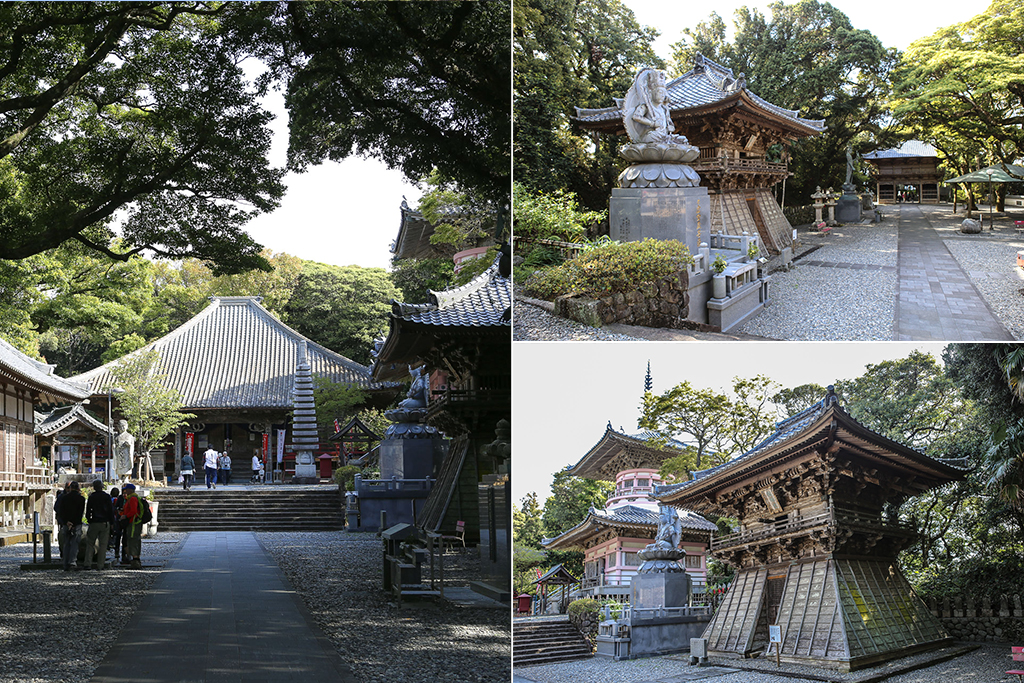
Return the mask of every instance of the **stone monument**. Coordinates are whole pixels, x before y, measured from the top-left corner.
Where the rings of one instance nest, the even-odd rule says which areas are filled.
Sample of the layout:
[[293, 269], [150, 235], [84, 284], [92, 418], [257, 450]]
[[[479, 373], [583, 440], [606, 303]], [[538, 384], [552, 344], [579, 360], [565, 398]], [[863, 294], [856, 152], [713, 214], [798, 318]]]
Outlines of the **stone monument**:
[[124, 420], [119, 420], [117, 424], [118, 426], [118, 432], [114, 440], [113, 448], [114, 452], [114, 473], [118, 479], [126, 479], [131, 476], [134, 466], [135, 438], [132, 434], [128, 432], [128, 423]]
[[639, 608], [652, 607], [681, 607], [689, 604], [691, 591], [691, 580], [679, 562], [686, 554], [679, 546], [682, 530], [681, 522], [675, 509], [671, 507], [661, 506], [659, 512], [659, 525], [655, 541], [637, 553], [642, 562], [637, 575], [631, 580], [632, 605]]
[[620, 154], [631, 164], [619, 176], [619, 187], [613, 189], [610, 204], [610, 235], [613, 240], [634, 241], [650, 238], [682, 241], [694, 255], [701, 241], [707, 241], [710, 231], [710, 204], [707, 189], [699, 186], [700, 177], [688, 163], [698, 158], [700, 151], [683, 136], [675, 134], [668, 103], [665, 74], [657, 69], [643, 69], [638, 73], [623, 102], [622, 119], [631, 143], [620, 147]]
[[296, 453], [294, 483], [319, 483], [319, 476], [312, 452], [319, 446], [319, 436], [317, 424], [311, 367], [308, 359], [306, 341], [300, 344], [298, 361], [294, 379], [292, 427], [292, 446]]
[[848, 146], [846, 152], [847, 161], [846, 180], [843, 185], [843, 195], [838, 199], [835, 211], [836, 219], [841, 223], [858, 223], [861, 219], [861, 202], [856, 193], [856, 188], [852, 181], [852, 176], [854, 169], [852, 146]]
[[381, 479], [423, 479], [434, 476], [434, 439], [441, 439], [437, 429], [425, 423], [428, 402], [429, 380], [422, 368], [409, 368], [413, 380], [407, 395], [396, 408], [385, 412], [385, 416], [394, 422], [388, 428], [380, 445], [380, 459]]

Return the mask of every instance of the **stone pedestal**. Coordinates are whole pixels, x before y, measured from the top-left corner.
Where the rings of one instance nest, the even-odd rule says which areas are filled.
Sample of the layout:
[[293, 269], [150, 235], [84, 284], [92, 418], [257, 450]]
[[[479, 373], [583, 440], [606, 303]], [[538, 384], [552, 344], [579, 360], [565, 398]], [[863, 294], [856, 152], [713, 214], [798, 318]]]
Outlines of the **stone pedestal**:
[[622, 241], [637, 241], [649, 238], [664, 240], [676, 240], [685, 243], [691, 254], [697, 254], [699, 243], [708, 240], [710, 233], [710, 201], [706, 187], [682, 187], [678, 188], [613, 188], [609, 205], [610, 239]]
[[674, 572], [656, 571], [643, 574], [638, 574], [631, 579], [631, 605], [636, 608], [681, 607], [689, 604], [691, 591], [691, 578], [684, 572]]
[[380, 476], [382, 480], [399, 479], [417, 479], [436, 478], [444, 452], [442, 440], [438, 434], [430, 438], [409, 438], [387, 439], [380, 442]]
[[862, 213], [862, 207], [860, 198], [855, 193], [855, 188], [851, 185], [843, 185], [844, 193], [837, 202], [836, 211], [836, 219], [841, 223], [858, 223], [861, 219]]

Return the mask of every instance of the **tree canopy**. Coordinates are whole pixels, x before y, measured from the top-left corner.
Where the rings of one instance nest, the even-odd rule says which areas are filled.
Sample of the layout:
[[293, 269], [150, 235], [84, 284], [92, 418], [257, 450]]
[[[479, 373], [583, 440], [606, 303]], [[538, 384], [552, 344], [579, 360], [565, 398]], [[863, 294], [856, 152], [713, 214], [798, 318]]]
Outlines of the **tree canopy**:
[[[257, 245], [241, 228], [252, 216], [275, 209], [283, 193], [282, 171], [268, 165], [270, 114], [259, 105], [260, 88], [247, 81], [239, 64], [243, 56], [223, 41], [220, 21], [230, 3], [97, 2], [93, 3], [13, 2], [0, 5], [0, 23], [8, 29], [0, 37], [0, 258], [19, 259], [51, 249], [72, 238], [119, 261], [144, 251], [175, 258], [197, 257], [209, 262], [217, 273], [269, 268]], [[116, 220], [121, 240], [112, 246], [109, 232]]]

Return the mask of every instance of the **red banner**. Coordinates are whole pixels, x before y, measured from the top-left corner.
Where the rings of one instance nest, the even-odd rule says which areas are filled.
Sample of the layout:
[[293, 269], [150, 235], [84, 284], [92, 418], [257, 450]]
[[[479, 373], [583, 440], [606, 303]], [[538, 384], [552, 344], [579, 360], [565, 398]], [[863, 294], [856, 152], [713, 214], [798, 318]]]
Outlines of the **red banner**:
[[268, 466], [270, 444], [270, 440], [269, 433], [265, 432], [262, 435], [262, 452], [264, 464], [264, 470], [265, 472]]
[[189, 456], [193, 455], [194, 433], [192, 432], [185, 432], [185, 451]]

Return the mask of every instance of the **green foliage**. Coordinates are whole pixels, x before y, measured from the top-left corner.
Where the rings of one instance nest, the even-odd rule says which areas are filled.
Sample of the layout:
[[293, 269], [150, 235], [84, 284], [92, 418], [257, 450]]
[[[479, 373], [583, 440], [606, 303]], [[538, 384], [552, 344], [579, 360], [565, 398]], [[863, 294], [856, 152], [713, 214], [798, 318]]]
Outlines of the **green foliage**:
[[711, 264], [711, 269], [717, 274], [722, 274], [727, 267], [727, 263], [721, 254], [718, 254], [714, 260]]
[[395, 285], [402, 292], [401, 301], [409, 303], [423, 303], [428, 300], [429, 290], [441, 291], [448, 288], [453, 278], [454, 264], [451, 258], [441, 257], [437, 258], [413, 259], [392, 259], [391, 279]]
[[567, 614], [571, 622], [578, 626], [583, 619], [588, 619], [595, 622], [600, 610], [601, 604], [598, 600], [590, 598], [583, 598], [572, 602], [567, 609]]
[[542, 518], [546, 537], [552, 538], [577, 525], [583, 520], [591, 507], [602, 509], [614, 490], [614, 485], [610, 482], [587, 479], [574, 476], [563, 470], [555, 473], [551, 486], [552, 494], [545, 502]]
[[514, 544], [513, 549], [513, 588], [516, 595], [525, 593], [533, 595], [537, 593], [537, 587], [533, 582], [537, 577], [537, 572], [535, 568], [545, 563], [546, 553], [535, 548]]
[[578, 196], [585, 207], [596, 209], [606, 206], [608, 192], [619, 172], [616, 136], [604, 136], [595, 144], [571, 123], [575, 107], [605, 107], [626, 91], [640, 66], [663, 65], [650, 46], [658, 31], [639, 25], [631, 9], [618, 0], [516, 0], [513, 4], [514, 174], [518, 181], [535, 191], [552, 192], [561, 188]]
[[361, 387], [341, 382], [336, 383], [325, 377], [314, 377], [314, 398], [316, 403], [318, 427], [321, 440], [325, 440], [334, 433], [334, 420], [337, 419], [342, 424], [346, 423], [366, 401], [366, 393]]
[[523, 285], [526, 291], [539, 298], [550, 299], [560, 295], [579, 294], [597, 298], [615, 294], [635, 291], [645, 284], [651, 284], [676, 273], [693, 263], [693, 258], [684, 244], [675, 240], [667, 241], [648, 239], [642, 241], [600, 246], [582, 253], [558, 266], [534, 273]]
[[341, 160], [353, 154], [375, 157], [415, 181], [427, 176], [434, 168], [466, 189], [472, 189], [499, 205], [507, 205], [511, 147], [509, 121], [511, 108], [508, 6], [500, 3], [274, 3], [264, 14], [265, 27], [258, 27], [253, 38], [265, 50], [264, 59], [289, 78], [286, 105], [290, 114], [289, 167], [299, 171], [326, 159]]
[[535, 492], [529, 492], [521, 501], [521, 505], [513, 510], [513, 542], [527, 547], [540, 548], [540, 543], [544, 536], [544, 531], [542, 515], [543, 511], [537, 500]]
[[827, 389], [821, 385], [810, 383], [791, 388], [784, 388], [779, 390], [772, 399], [774, 403], [783, 407], [786, 417], [794, 416], [818, 402], [826, 393]]
[[755, 8], [742, 7], [734, 13], [734, 41], [727, 42], [725, 21], [715, 13], [693, 30], [683, 31], [683, 38], [673, 46], [672, 72], [679, 75], [691, 69], [693, 55], [699, 52], [739, 73], [744, 73], [750, 90], [775, 105], [798, 110], [803, 118], [825, 119], [825, 133], [798, 141], [792, 146], [790, 168], [795, 174], [786, 187], [788, 195], [807, 199], [817, 185], [838, 187], [845, 179], [847, 145], [852, 143], [855, 150], [873, 148], [892, 139], [885, 102], [889, 89], [889, 74], [899, 56], [895, 50], [887, 50], [871, 32], [853, 27], [848, 17], [831, 3], [801, 0], [792, 4], [772, 2], [770, 20]]
[[[197, 257], [209, 262], [218, 273], [268, 267], [257, 245], [241, 228], [252, 216], [275, 209], [283, 193], [282, 170], [268, 166], [271, 115], [259, 105], [263, 86], [247, 82], [239, 65], [244, 55], [224, 41], [224, 16], [248, 10], [247, 3], [146, 3], [4, 3], [0, 8], [0, 24], [6, 27], [0, 50], [11, 57], [0, 78], [0, 188], [0, 258], [21, 259], [54, 248], [73, 239], [116, 260], [127, 261], [144, 249], [171, 258]], [[117, 214], [121, 241], [112, 247], [108, 227]]]
[[284, 321], [304, 335], [353, 360], [366, 364], [370, 362], [370, 351], [373, 342], [383, 329], [391, 309], [391, 301], [401, 296], [385, 270], [377, 268], [361, 268], [357, 266], [338, 267], [306, 261], [292, 291], [292, 295], [280, 312]]
[[[418, 208], [424, 219], [434, 228], [429, 241], [437, 252], [450, 257], [461, 250], [482, 246], [489, 241], [494, 242], [498, 209], [493, 203], [459, 190], [455, 184], [442, 178], [435, 170], [425, 179], [426, 191], [419, 201]], [[499, 238], [504, 239], [508, 235], [503, 235]]]
[[980, 599], [986, 597], [997, 600], [1004, 595], [1024, 595], [1024, 557], [1020, 543], [1012, 545], [988, 548], [986, 553], [965, 559], [950, 567], [932, 567], [908, 576], [913, 582], [915, 589], [922, 597], [949, 598], [955, 597]]
[[362, 472], [361, 468], [355, 465], [344, 465], [335, 469], [333, 476], [333, 481], [339, 485], [343, 491], [351, 491], [355, 489], [355, 475]]
[[646, 391], [641, 404], [640, 427], [661, 434], [663, 439], [674, 438], [688, 445], [682, 454], [666, 460], [661, 471], [662, 476], [688, 481], [690, 472], [718, 465], [751, 448], [774, 431], [774, 425], [779, 417], [779, 411], [772, 399], [780, 387], [767, 377], [760, 375], [747, 379], [733, 377], [732, 394], [711, 389], [696, 388], [686, 380], [658, 396]]
[[128, 357], [110, 370], [114, 387], [121, 389], [121, 393], [116, 394], [119, 412], [128, 423], [128, 430], [135, 438], [136, 468], [150, 450], [164, 444], [167, 436], [196, 415], [181, 412], [182, 398], [177, 390], [167, 388], [164, 383], [166, 376], [160, 373], [161, 362], [159, 351], [151, 350]]
[[906, 51], [894, 76], [894, 91], [891, 102], [894, 115], [908, 128], [911, 134], [935, 145], [946, 159], [946, 164], [959, 175], [979, 167], [979, 155], [984, 151], [988, 162], [1012, 162], [1024, 152], [1024, 132], [1021, 127], [1020, 111], [1024, 101], [1024, 12], [1017, 0], [994, 0], [985, 12], [963, 23], [940, 29], [931, 35], [914, 42]]
[[548, 193], [531, 191], [518, 182], [513, 185], [513, 208], [516, 236], [538, 239], [545, 239], [576, 243], [584, 241], [589, 226], [603, 221], [606, 217], [606, 211], [586, 211], [580, 209], [575, 195], [560, 188]]
[[455, 276], [453, 286], [461, 286], [466, 284], [485, 272], [489, 268], [493, 265], [498, 256], [500, 247], [495, 245], [488, 248], [487, 252], [481, 257], [468, 261], [462, 262], [461, 267], [457, 275]]

